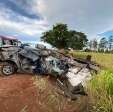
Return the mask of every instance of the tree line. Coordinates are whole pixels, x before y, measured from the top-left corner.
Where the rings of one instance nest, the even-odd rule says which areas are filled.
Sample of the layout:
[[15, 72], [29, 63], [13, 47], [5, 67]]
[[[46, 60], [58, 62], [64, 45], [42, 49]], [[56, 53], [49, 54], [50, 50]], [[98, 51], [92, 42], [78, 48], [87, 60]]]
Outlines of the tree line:
[[53, 25], [52, 29], [47, 31], [42, 34], [41, 40], [50, 44], [54, 47], [60, 49], [68, 49], [70, 48], [76, 50], [83, 50], [85, 47], [85, 50], [99, 51], [103, 52], [109, 50], [107, 51], [111, 51], [113, 48], [113, 36], [111, 36], [107, 39], [106, 37], [101, 38], [100, 41], [98, 41], [95, 39], [88, 41], [87, 36], [85, 33], [73, 30], [69, 30], [68, 26], [67, 25], [67, 24], [58, 23], [55, 25]]
[[108, 36], [110, 37], [103, 37], [99, 40], [97, 41], [96, 39], [90, 40], [87, 44], [87, 51], [89, 48], [89, 50], [101, 52], [113, 52], [113, 36]]

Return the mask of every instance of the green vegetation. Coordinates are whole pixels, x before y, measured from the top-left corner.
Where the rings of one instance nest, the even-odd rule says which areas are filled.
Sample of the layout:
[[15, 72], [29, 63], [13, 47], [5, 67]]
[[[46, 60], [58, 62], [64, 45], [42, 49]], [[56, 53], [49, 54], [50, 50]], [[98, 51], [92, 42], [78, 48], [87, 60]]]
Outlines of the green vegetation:
[[101, 71], [101, 73], [99, 74], [90, 81], [87, 88], [89, 93], [90, 103], [91, 108], [91, 112], [113, 112], [113, 71]]
[[101, 66], [103, 68], [101, 68], [102, 70], [97, 74], [99, 75], [95, 75], [92, 80], [88, 83], [87, 88], [88, 93], [89, 97], [89, 108], [90, 112], [113, 112], [113, 54], [109, 54], [97, 53], [91, 53], [79, 52], [75, 52], [73, 53], [75, 57], [79, 57], [83, 58], [87, 55], [92, 55], [93, 61], [94, 61], [98, 62]]
[[50, 44], [54, 47], [61, 49], [63, 48], [64, 49], [72, 48], [78, 50], [84, 49], [83, 48], [83, 46], [84, 48], [88, 40], [87, 41], [87, 37], [84, 33], [75, 31], [76, 30], [69, 30], [67, 24], [57, 24], [52, 26], [54, 27], [50, 30], [46, 32], [44, 32], [42, 38], [41, 36], [42, 41], [46, 42]]
[[49, 30], [43, 33], [42, 34], [41, 40], [48, 43], [54, 47], [60, 49], [68, 49], [70, 48], [76, 50], [82, 50], [84, 49], [86, 51], [91, 51], [107, 53], [113, 53], [113, 37], [112, 35], [108, 37], [102, 37], [98, 42], [96, 38], [92, 39], [93, 40], [88, 40], [87, 35], [85, 33], [70, 29], [69, 28], [67, 24], [60, 23], [56, 23], [58, 24], [53, 25], [53, 27]]

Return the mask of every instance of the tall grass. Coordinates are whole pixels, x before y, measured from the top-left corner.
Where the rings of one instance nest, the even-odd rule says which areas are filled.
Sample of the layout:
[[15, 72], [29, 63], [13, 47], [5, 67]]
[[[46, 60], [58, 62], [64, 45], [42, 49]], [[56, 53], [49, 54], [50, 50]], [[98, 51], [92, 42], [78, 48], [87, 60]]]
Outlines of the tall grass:
[[101, 71], [101, 73], [99, 74], [90, 81], [87, 87], [88, 93], [89, 93], [90, 103], [89, 103], [91, 107], [90, 112], [113, 112], [113, 71]]
[[113, 112], [113, 54], [96, 53], [91, 52], [85, 53], [87, 52], [74, 52], [73, 54], [75, 57], [84, 58], [88, 55], [91, 55], [92, 56], [92, 60], [96, 62], [100, 65], [102, 70], [97, 75], [93, 76], [92, 80], [88, 83], [87, 88], [88, 93], [89, 97], [89, 112]]
[[56, 89], [54, 85], [55, 84], [50, 83], [50, 80], [46, 77], [44, 77], [42, 78], [37, 76], [33, 78], [34, 82], [34, 83], [36, 86], [38, 95], [37, 100], [38, 105], [40, 105], [40, 112], [42, 111], [42, 112], [46, 111], [44, 112], [54, 112], [52, 111], [57, 112], [62, 112], [63, 109], [66, 104], [67, 106], [67, 102], [65, 98], [61, 95], [57, 94]]

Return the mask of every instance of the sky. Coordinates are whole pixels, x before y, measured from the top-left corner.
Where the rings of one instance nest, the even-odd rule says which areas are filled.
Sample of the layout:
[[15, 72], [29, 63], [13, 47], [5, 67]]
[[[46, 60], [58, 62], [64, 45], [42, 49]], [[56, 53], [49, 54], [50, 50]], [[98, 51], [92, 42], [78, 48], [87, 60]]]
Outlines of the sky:
[[113, 35], [113, 0], [0, 0], [0, 35], [13, 36], [17, 37], [18, 38], [23, 41], [40, 41], [40, 37], [42, 33], [52, 28], [52, 25], [57, 23], [61, 23], [68, 24], [69, 28], [75, 30], [84, 32], [87, 35], [88, 39], [99, 38], [99, 36], [104, 36]]

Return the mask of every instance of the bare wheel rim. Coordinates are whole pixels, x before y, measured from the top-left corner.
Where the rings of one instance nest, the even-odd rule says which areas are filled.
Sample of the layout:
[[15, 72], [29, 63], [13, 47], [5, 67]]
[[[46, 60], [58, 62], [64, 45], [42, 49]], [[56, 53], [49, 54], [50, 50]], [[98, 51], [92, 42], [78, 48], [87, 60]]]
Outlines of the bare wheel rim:
[[3, 67], [3, 73], [7, 75], [9, 75], [13, 73], [13, 67], [11, 65], [7, 65]]

